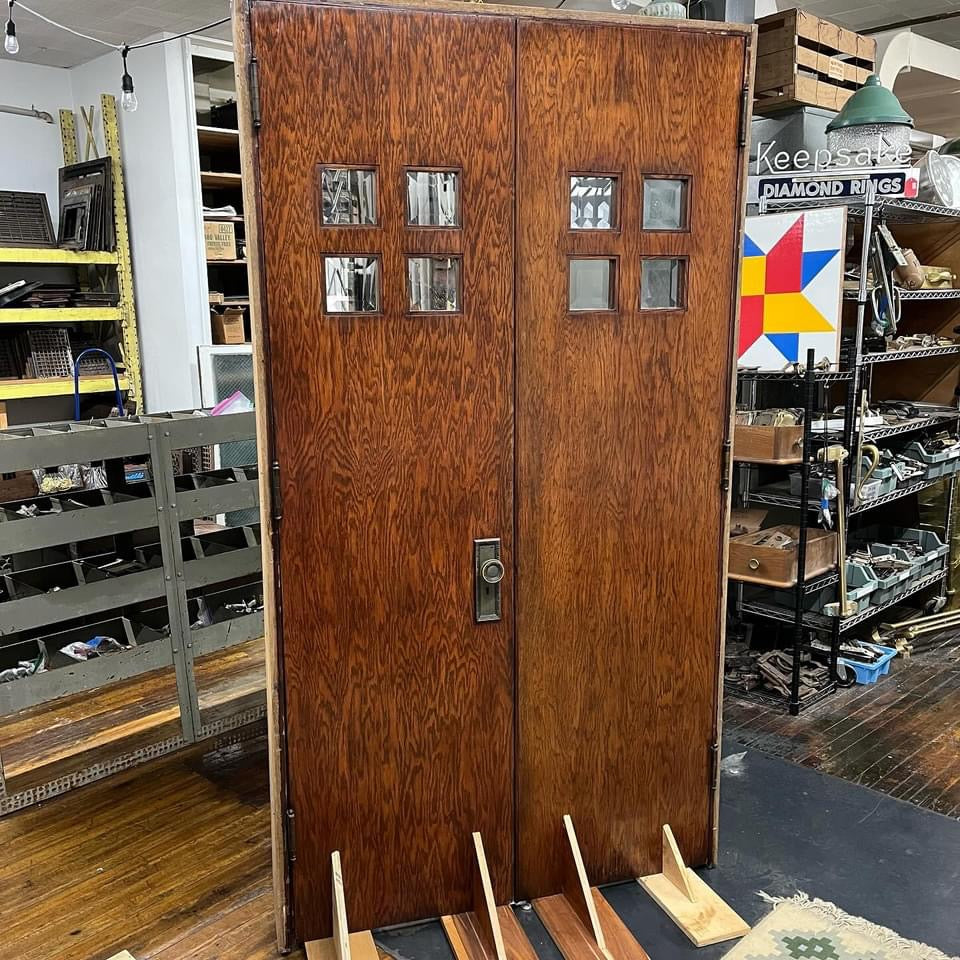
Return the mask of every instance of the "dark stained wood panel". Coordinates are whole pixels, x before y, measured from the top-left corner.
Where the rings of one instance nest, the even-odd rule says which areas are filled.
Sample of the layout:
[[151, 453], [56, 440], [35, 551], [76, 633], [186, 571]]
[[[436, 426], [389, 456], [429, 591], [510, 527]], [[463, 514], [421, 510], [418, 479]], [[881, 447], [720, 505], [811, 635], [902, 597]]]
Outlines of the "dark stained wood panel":
[[[672, 25], [658, 29], [590, 23], [576, 25], [521, 20], [518, 27], [517, 429], [518, 461], [518, 895], [545, 896], [560, 889], [558, 826], [564, 813], [573, 817], [591, 884], [659, 871], [662, 823], [671, 823], [684, 857], [694, 866], [709, 859], [711, 826], [710, 747], [716, 735], [718, 656], [722, 625], [725, 494], [721, 491], [722, 445], [728, 433], [739, 225], [738, 123], [749, 36], [714, 34]], [[620, 230], [570, 231], [569, 174], [614, 173], [620, 177]], [[569, 314], [567, 256], [617, 257], [618, 308], [611, 313]], [[671, 233], [641, 231], [641, 181], [644, 174], [689, 176], [689, 231]], [[687, 257], [687, 310], [658, 312], [638, 310], [642, 256]]]
[[[473, 623], [472, 539], [500, 536], [507, 569], [513, 567], [513, 334], [514, 22], [507, 18], [277, 3], [253, 7], [253, 45], [259, 62], [262, 115], [259, 164], [276, 456], [281, 465], [280, 583], [291, 800], [297, 816], [293, 898], [299, 940], [330, 936], [329, 856], [341, 852], [348, 914], [353, 930], [465, 910], [472, 902], [471, 831], [483, 832], [498, 903], [511, 897], [513, 865], [513, 610], [508, 576], [501, 623]], [[380, 225], [373, 227], [320, 227], [317, 169], [317, 163], [376, 166]], [[378, 316], [333, 317], [323, 314], [322, 254], [380, 254], [383, 310]], [[462, 230], [418, 230], [405, 228], [405, 172], [406, 167], [456, 167], [461, 173]], [[463, 254], [462, 313], [407, 315], [405, 255], [431, 252]]]

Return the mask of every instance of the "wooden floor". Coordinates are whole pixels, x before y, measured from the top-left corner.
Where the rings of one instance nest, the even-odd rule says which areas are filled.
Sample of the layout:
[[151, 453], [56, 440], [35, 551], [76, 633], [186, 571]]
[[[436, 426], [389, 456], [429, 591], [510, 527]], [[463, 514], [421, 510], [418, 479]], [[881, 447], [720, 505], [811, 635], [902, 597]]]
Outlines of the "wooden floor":
[[[256, 740], [204, 756], [202, 747], [164, 758], [0, 819], [0, 960], [103, 960], [126, 948], [138, 960], [264, 960], [276, 957], [270, 881], [269, 806], [265, 741]], [[303, 960], [299, 951], [288, 956]]]
[[941, 646], [906, 659], [895, 658], [889, 675], [875, 685], [857, 686], [839, 692], [795, 718], [783, 711], [750, 704], [728, 696], [724, 706], [725, 737], [765, 753], [800, 763], [952, 817], [960, 818], [960, 648], [945, 637]]

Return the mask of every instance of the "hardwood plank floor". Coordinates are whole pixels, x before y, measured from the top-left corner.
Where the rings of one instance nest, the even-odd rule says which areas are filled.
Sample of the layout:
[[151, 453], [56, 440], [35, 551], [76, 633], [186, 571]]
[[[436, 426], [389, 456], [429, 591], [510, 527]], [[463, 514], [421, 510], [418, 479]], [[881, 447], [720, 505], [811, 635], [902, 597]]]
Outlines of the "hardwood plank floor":
[[[205, 755], [203, 746], [167, 757], [4, 818], [0, 823], [0, 960], [103, 960], [126, 948], [139, 960], [271, 960], [276, 957], [270, 873], [269, 806], [265, 741], [261, 738]], [[299, 950], [289, 957], [304, 960]]]
[[930, 650], [905, 659], [897, 658], [892, 662], [890, 674], [875, 685], [860, 685], [841, 691], [795, 718], [784, 711], [756, 705], [728, 696], [724, 706], [725, 736], [753, 749], [806, 765], [952, 817], [960, 817], [960, 647], [953, 636], [944, 634]]

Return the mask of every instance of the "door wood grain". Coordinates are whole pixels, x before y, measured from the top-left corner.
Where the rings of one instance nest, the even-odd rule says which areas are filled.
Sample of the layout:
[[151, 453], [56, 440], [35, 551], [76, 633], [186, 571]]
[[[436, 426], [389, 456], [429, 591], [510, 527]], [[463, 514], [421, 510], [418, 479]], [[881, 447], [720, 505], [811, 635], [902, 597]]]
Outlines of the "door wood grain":
[[[341, 853], [347, 911], [354, 930], [465, 910], [472, 904], [471, 832], [483, 832], [497, 903], [510, 900], [513, 874], [513, 573], [507, 573], [501, 622], [474, 624], [472, 540], [500, 536], [507, 571], [513, 568], [513, 344], [514, 23], [509, 18], [262, 2], [252, 8], [253, 51], [258, 60], [262, 125], [259, 131], [259, 175], [275, 452], [280, 465], [283, 518], [279, 538], [289, 789], [297, 829], [292, 897], [299, 940], [330, 936], [330, 853]], [[377, 225], [321, 227], [318, 164], [370, 167], [377, 171]], [[341, 317], [325, 313], [322, 257], [346, 253], [381, 257], [381, 313]], [[458, 229], [418, 229], [405, 226], [407, 167], [459, 170], [461, 225]], [[408, 314], [406, 256], [429, 253], [463, 256], [460, 313]]]
[[[574, 818], [590, 883], [620, 880], [659, 868], [661, 825], [670, 822], [688, 863], [703, 864], [710, 854], [712, 806], [710, 748], [717, 734], [717, 690], [725, 592], [722, 560], [727, 502], [721, 487], [722, 451], [730, 417], [734, 299], [740, 225], [738, 124], [749, 36], [670, 27], [653, 29], [611, 24], [521, 20], [518, 27], [517, 404], [518, 896], [552, 895], [562, 886], [556, 827], [565, 813]], [[572, 173], [618, 176], [619, 221], [615, 230], [570, 230], [569, 178]], [[573, 313], [568, 310], [568, 260], [569, 256], [613, 258], [617, 271], [614, 310]], [[670, 233], [642, 229], [644, 175], [689, 177], [688, 228]], [[641, 267], [645, 257], [677, 257], [686, 260], [685, 310], [639, 310]]]

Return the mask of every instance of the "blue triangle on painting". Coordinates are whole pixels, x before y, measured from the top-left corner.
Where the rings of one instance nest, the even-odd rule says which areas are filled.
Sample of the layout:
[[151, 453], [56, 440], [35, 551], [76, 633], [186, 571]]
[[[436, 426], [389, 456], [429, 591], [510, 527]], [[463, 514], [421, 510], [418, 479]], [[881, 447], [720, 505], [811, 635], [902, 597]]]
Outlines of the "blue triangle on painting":
[[744, 247], [743, 256], [747, 257], [752, 256], [764, 256], [765, 254], [749, 236], [745, 234], [744, 237]]
[[812, 251], [803, 253], [802, 264], [802, 288], [805, 288], [817, 275], [839, 252], [839, 250], [825, 250], [823, 251]]
[[773, 334], [767, 333], [766, 337], [773, 345], [784, 356], [787, 361], [794, 362], [798, 362], [799, 333], [785, 333]]

